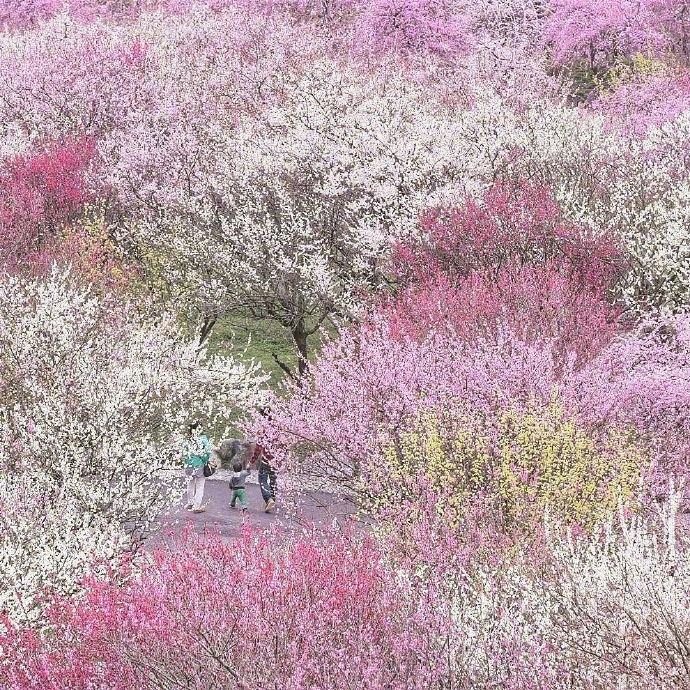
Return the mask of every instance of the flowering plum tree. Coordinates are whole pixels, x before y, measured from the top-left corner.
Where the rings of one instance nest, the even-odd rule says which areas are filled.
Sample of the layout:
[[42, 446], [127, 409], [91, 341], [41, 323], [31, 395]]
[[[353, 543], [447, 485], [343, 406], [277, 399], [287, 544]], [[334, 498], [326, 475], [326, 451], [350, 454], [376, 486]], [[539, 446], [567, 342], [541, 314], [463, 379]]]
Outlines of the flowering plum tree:
[[368, 0], [358, 18], [355, 27], [359, 44], [376, 52], [388, 51], [405, 56], [436, 56], [453, 63], [466, 49], [469, 41], [464, 24], [464, 18], [459, 4], [453, 0], [444, 0], [440, 2], [433, 2], [429, 0]]
[[545, 28], [545, 38], [553, 44], [553, 56], [556, 61], [561, 62], [580, 57], [585, 58], [590, 68], [603, 64], [608, 66], [619, 56], [628, 56], [651, 49], [658, 50], [663, 47], [663, 37], [652, 10], [652, 2], [632, 2], [628, 0], [619, 0], [603, 5], [589, 0], [552, 0], [550, 7], [551, 12]]
[[0, 548], [0, 608], [18, 619], [30, 619], [37, 614], [37, 594], [47, 588], [71, 592], [96, 560], [112, 560], [138, 548], [159, 512], [176, 497], [179, 434], [175, 432], [193, 414], [207, 415], [210, 422], [228, 413], [228, 406], [250, 405], [257, 381], [248, 369], [224, 359], [198, 360], [194, 343], [185, 342], [177, 332], [173, 319], [144, 319], [134, 306], [118, 304], [110, 297], [95, 297], [88, 288], [78, 287], [69, 273], [54, 272], [44, 280], [5, 278], [0, 284], [0, 388], [4, 402], [0, 415], [1, 460], [5, 470], [0, 481], [0, 522], [4, 536]]
[[621, 518], [618, 525], [611, 522], [597, 538], [581, 543], [558, 532], [552, 536], [552, 552], [544, 560], [543, 578], [534, 580], [534, 594], [536, 607], [547, 615], [549, 627], [553, 630], [553, 650], [572, 670], [573, 686], [578, 687], [594, 687], [593, 677], [603, 688], [625, 680], [630, 687], [683, 688], [688, 682], [688, 651], [682, 641], [690, 623], [687, 605], [688, 580], [687, 545], [681, 538], [683, 532], [679, 525], [679, 495], [672, 490], [669, 501], [661, 507], [659, 518], [647, 520]]
[[557, 338], [564, 360], [574, 351], [582, 361], [593, 354], [615, 334], [618, 311], [614, 305], [614, 290], [624, 270], [624, 260], [612, 239], [567, 222], [548, 191], [543, 187], [524, 182], [515, 186], [498, 183], [484, 193], [481, 205], [470, 198], [464, 207], [435, 210], [426, 214], [421, 223], [422, 240], [402, 242], [393, 252], [393, 270], [403, 289], [387, 306], [395, 331], [425, 334], [430, 327], [451, 327], [458, 336], [470, 339], [477, 336], [489, 337], [507, 325], [514, 334], [531, 342], [540, 338]]
[[293, 690], [323, 683], [340, 688], [407, 688], [409, 682], [423, 675], [427, 681], [445, 678], [449, 669], [441, 654], [431, 652], [432, 638], [414, 631], [435, 628], [449, 613], [448, 606], [429, 619], [433, 595], [421, 591], [410, 597], [410, 585], [396, 582], [374, 541], [329, 533], [327, 541], [311, 534], [282, 544], [267, 536], [244, 535], [231, 545], [211, 537], [207, 542], [189, 535], [185, 551], [171, 550], [156, 554], [153, 561], [143, 564], [142, 574], [123, 589], [95, 582], [84, 603], [54, 614], [56, 638], [76, 633], [85, 645], [65, 652], [77, 661], [60, 681], [48, 659], [60, 657], [59, 645], [50, 651], [30, 635], [4, 638], [3, 649], [9, 640], [28, 649], [25, 667], [4, 663], [0, 675], [7, 690], [28, 690], [50, 681], [57, 690], [74, 681], [99, 678], [103, 687], [119, 688], [132, 687], [183, 687], [188, 684], [261, 686], [267, 683]]
[[[329, 532], [326, 539], [310, 534], [278, 543], [274, 538], [246, 533], [232, 544], [190, 536], [182, 548], [159, 551], [125, 585], [91, 577], [84, 598], [55, 600], [43, 632], [4, 623], [0, 626], [0, 642], [5, 653], [0, 661], [0, 679], [7, 690], [65, 689], [86, 685], [99, 690], [182, 688], [191, 686], [266, 685], [295, 689], [326, 684], [334, 689], [447, 688], [488, 690], [498, 686], [535, 690], [595, 690], [623, 680], [633, 690], [650, 687], [677, 690], [687, 685], [687, 653], [681, 637], [688, 624], [686, 547], [676, 539], [677, 504], [666, 507], [661, 524], [623, 521], [618, 531], [612, 525], [590, 539], [577, 538], [550, 522], [541, 536], [522, 543], [478, 527], [487, 518], [479, 509], [450, 528], [432, 497], [424, 508], [389, 526], [396, 533], [385, 535], [382, 542]], [[243, 607], [236, 605], [241, 591]]]
[[270, 416], [258, 416], [246, 431], [251, 435], [264, 438], [281, 463], [295, 473], [295, 485], [305, 484], [306, 480], [331, 483], [359, 496], [362, 491], [361, 478], [370, 472], [372, 466], [383, 462], [383, 450], [398, 441], [406, 431], [414, 430], [425, 415], [446, 416], [444, 411], [469, 410], [485, 418], [487, 426], [497, 429], [499, 419], [511, 408], [525, 409], [530, 403], [548, 404], [559, 381], [573, 375], [574, 359], [563, 361], [553, 341], [543, 340], [528, 344], [506, 329], [493, 338], [463, 344], [448, 331], [433, 331], [418, 341], [405, 337], [391, 338], [389, 323], [380, 321], [345, 333], [324, 348], [308, 379], [300, 387], [289, 385], [287, 405], [282, 395], [269, 402]]
[[643, 320], [633, 331], [611, 343], [590, 366], [582, 370], [573, 380], [567, 394], [593, 425], [598, 427], [617, 426], [634, 430], [653, 464], [651, 473], [647, 473], [647, 491], [656, 498], [665, 495], [670, 475], [686, 481], [690, 451], [687, 438], [690, 425], [690, 401], [688, 397], [688, 386], [690, 382], [689, 355], [690, 334], [687, 314], [673, 317]]
[[643, 137], [651, 127], [659, 127], [674, 120], [690, 108], [690, 78], [685, 74], [663, 70], [651, 75], [631, 76], [610, 92], [604, 93], [591, 104], [591, 109], [608, 115], [611, 121], [624, 127], [631, 127], [634, 132]]
[[470, 342], [479, 338], [497, 342], [506, 329], [528, 344], [546, 339], [552, 342], [560, 360], [565, 362], [574, 357], [578, 367], [595, 357], [620, 330], [619, 317], [620, 310], [592, 292], [580, 290], [556, 265], [520, 268], [510, 267], [501, 269], [496, 277], [477, 272], [452, 284], [445, 276], [430, 275], [418, 285], [411, 285], [403, 289], [383, 307], [393, 338], [410, 337], [422, 339], [431, 331], [437, 329], [453, 339]]
[[232, 131], [216, 153], [215, 167], [193, 198], [178, 196], [178, 203], [162, 205], [161, 213], [130, 223], [128, 239], [133, 245], [155, 248], [157, 260], [162, 260], [170, 289], [180, 293], [203, 318], [206, 333], [218, 314], [242, 308], [256, 316], [272, 318], [290, 330], [300, 356], [300, 368], [306, 365], [307, 337], [331, 314], [349, 315], [358, 304], [360, 292], [378, 285], [389, 236], [412, 231], [419, 211], [461, 173], [451, 153], [452, 126], [444, 125], [441, 109], [425, 105], [420, 91], [402, 81], [383, 88], [355, 75], [341, 72], [333, 63], [323, 62], [302, 78], [284, 83], [283, 101], [256, 124], [243, 123]]
[[[607, 458], [606, 453], [616, 450], [601, 466], [621, 467], [621, 477], [643, 476], [644, 502], [664, 496], [670, 476], [687, 476], [688, 397], [687, 324], [682, 316], [669, 321], [649, 322], [608, 342], [597, 356], [577, 365], [575, 357], [564, 358], [554, 339], [540, 339], [528, 344], [509, 330], [498, 330], [491, 339], [479, 333], [469, 340], [454, 337], [452, 330], [435, 329], [418, 340], [399, 334], [392, 337], [388, 321], [343, 334], [324, 349], [322, 356], [311, 369], [310, 378], [299, 389], [290, 387], [287, 406], [282, 397], [273, 401], [270, 417], [258, 416], [248, 430], [263, 437], [286, 468], [297, 472], [296, 486], [305, 485], [306, 479], [331, 482], [358, 497], [363, 481], [379, 476], [382, 490], [393, 482], [390, 456], [398, 461], [405, 456], [401, 443], [417, 434], [419, 449], [427, 443], [426, 455], [439, 458], [431, 472], [440, 477], [447, 471], [460, 483], [482, 455], [474, 446], [462, 446], [462, 439], [484, 439], [497, 457], [508, 442], [503, 420], [515, 414], [522, 425], [527, 414], [539, 418], [556, 393], [564, 408], [564, 425], [575, 423], [582, 429], [582, 438], [603, 440], [592, 457]], [[540, 442], [524, 454], [535, 477], [545, 446]], [[425, 420], [442, 420], [431, 441], [423, 442]], [[396, 471], [397, 482], [405, 475], [416, 476], [415, 469]], [[496, 478], [496, 469], [479, 475]], [[612, 434], [610, 442], [602, 438], [604, 432]], [[498, 460], [485, 465], [498, 468]], [[478, 480], [475, 489], [487, 486]]]
[[651, 54], [659, 56], [670, 55], [687, 62], [688, 54], [688, 5], [686, 0], [644, 0], [640, 2], [621, 0], [609, 3], [604, 7], [590, 0], [552, 0], [549, 4], [549, 15], [545, 27], [545, 37], [553, 47], [553, 56], [557, 63], [584, 57], [591, 68], [610, 65], [618, 58], [632, 58], [636, 53]]
[[54, 144], [43, 151], [38, 151], [6, 161], [0, 172], [0, 262], [4, 271], [41, 272], [54, 256], [59, 234], [70, 223], [83, 213], [85, 203], [91, 199], [85, 178], [87, 168], [94, 154], [93, 142], [83, 139], [62, 145]]
[[[576, 226], [565, 220], [549, 189], [523, 180], [513, 184], [497, 183], [484, 193], [481, 204], [469, 198], [464, 205], [458, 208], [432, 210], [421, 220], [422, 245], [401, 245], [396, 256], [410, 268], [421, 264], [422, 271], [435, 270], [454, 278], [485, 271], [496, 274], [503, 266], [514, 264], [519, 266], [555, 263], [563, 265], [564, 273], [573, 278], [585, 289], [604, 291], [610, 289], [620, 269], [621, 255], [610, 237], [594, 235], [588, 228]], [[415, 265], [410, 261], [413, 254], [416, 258]], [[398, 274], [402, 267], [399, 262]]]

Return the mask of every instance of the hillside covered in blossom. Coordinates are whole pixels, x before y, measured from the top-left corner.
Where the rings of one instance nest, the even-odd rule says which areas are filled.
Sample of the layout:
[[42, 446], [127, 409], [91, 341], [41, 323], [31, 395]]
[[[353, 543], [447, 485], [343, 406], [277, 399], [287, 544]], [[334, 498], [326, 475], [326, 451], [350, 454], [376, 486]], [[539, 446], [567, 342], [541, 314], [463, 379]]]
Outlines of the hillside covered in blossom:
[[[0, 687], [4, 690], [408, 690], [690, 690], [690, 159], [690, 1], [680, 0], [0, 0], [0, 532]], [[148, 547], [149, 537], [182, 495], [182, 430], [200, 418], [218, 442], [232, 434], [260, 440], [277, 471], [279, 509], [287, 511], [313, 489], [349, 500], [358, 517], [350, 526], [296, 533], [258, 530], [248, 518], [239, 540], [187, 532], [166, 546]]]

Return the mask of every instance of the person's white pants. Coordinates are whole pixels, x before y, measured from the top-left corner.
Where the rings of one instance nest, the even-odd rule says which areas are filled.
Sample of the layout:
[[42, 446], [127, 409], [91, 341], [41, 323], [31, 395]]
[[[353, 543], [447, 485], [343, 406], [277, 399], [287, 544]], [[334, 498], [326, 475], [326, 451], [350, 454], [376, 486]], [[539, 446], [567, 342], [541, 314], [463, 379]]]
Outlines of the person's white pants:
[[187, 490], [188, 502], [195, 510], [200, 508], [203, 500], [204, 488], [206, 478], [204, 476], [196, 478], [192, 476], [187, 478]]

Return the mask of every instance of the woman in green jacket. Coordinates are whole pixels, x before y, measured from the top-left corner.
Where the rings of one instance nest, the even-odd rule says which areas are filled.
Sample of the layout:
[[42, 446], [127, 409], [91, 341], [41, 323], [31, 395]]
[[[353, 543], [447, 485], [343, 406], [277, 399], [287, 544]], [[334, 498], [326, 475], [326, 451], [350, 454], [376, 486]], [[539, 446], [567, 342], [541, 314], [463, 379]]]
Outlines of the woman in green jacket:
[[211, 445], [207, 436], [202, 433], [204, 427], [200, 421], [196, 421], [188, 426], [188, 434], [184, 441], [184, 447], [185, 457], [184, 461], [187, 478], [187, 493], [188, 501], [186, 508], [195, 513], [200, 513], [206, 510], [202, 505], [205, 480], [203, 469], [204, 465], [209, 462], [211, 455]]

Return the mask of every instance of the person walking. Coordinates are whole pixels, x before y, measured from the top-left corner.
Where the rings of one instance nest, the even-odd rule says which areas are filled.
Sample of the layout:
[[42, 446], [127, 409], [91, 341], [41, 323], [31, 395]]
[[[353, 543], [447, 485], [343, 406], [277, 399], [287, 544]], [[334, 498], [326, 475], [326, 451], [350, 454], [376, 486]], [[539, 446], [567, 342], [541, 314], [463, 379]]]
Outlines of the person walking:
[[258, 480], [262, 496], [265, 503], [265, 512], [271, 512], [274, 508], [276, 503], [277, 475], [275, 470], [271, 463], [273, 456], [262, 446], [255, 442], [250, 465], [258, 468]]
[[202, 504], [205, 484], [204, 465], [210, 461], [211, 453], [211, 445], [207, 436], [202, 433], [204, 427], [199, 420], [189, 425], [187, 436], [184, 441], [184, 447], [185, 457], [184, 461], [187, 480], [187, 492], [188, 502], [185, 508], [195, 513], [203, 513], [206, 509]]
[[243, 463], [237, 460], [233, 465], [233, 474], [231, 475], [229, 484], [232, 492], [230, 507], [234, 509], [238, 499], [242, 507], [243, 514], [245, 514], [248, 506], [246, 495], [246, 479], [251, 474], [251, 470], [243, 468]]

